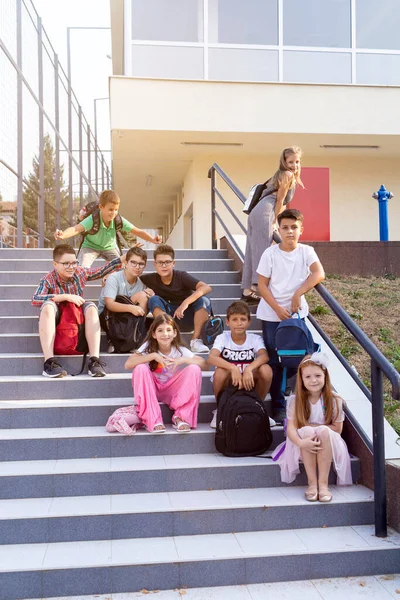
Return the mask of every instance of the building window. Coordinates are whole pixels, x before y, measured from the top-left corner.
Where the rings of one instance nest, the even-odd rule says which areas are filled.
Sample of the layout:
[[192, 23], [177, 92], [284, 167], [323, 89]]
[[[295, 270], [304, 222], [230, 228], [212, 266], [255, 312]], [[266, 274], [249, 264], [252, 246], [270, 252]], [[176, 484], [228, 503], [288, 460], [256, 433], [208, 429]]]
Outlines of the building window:
[[400, 85], [400, 55], [374, 54], [357, 54], [357, 84]]
[[209, 18], [209, 43], [267, 45], [278, 45], [278, 11], [277, 0], [209, 0], [208, 10]]
[[285, 82], [308, 83], [333, 83], [342, 84], [351, 83], [351, 53], [338, 53], [303, 51], [285, 51], [283, 61], [283, 76]]
[[188, 42], [203, 42], [203, 0], [131, 0], [132, 30], [132, 40], [140, 40]]
[[203, 79], [204, 75], [203, 62], [203, 48], [195, 47], [170, 46], [132, 45], [132, 75], [139, 77], [149, 77], [179, 79]]
[[[288, 46], [312, 46], [349, 48], [351, 44], [351, 15], [350, 0], [283, 0], [283, 45]], [[377, 2], [381, 0], [370, 0]]]
[[400, 50], [400, 4], [399, 0], [358, 0], [356, 4], [356, 39], [358, 48], [391, 49]]
[[241, 49], [231, 48], [210, 48], [209, 53], [209, 78], [217, 80], [244, 81], [278, 81], [278, 51]]

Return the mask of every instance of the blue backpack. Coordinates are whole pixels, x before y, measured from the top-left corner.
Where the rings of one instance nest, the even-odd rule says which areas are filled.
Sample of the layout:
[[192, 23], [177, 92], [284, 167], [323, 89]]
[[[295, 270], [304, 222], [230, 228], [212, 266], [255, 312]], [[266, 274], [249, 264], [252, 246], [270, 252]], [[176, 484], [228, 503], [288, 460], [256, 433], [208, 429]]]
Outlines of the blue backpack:
[[305, 355], [312, 354], [320, 349], [320, 346], [314, 342], [312, 335], [304, 320], [303, 321], [297, 313], [297, 317], [286, 319], [280, 322], [276, 330], [275, 337], [275, 345], [279, 360], [283, 367], [282, 392], [286, 389], [287, 369], [297, 369]]

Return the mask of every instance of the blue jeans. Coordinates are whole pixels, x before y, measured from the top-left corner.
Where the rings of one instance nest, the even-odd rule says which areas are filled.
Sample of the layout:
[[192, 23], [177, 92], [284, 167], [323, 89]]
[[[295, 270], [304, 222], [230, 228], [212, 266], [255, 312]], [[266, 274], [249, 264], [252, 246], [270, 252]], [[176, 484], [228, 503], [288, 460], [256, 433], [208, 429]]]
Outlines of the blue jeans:
[[[182, 319], [177, 319], [176, 321], [179, 325], [179, 329], [182, 331], [193, 331], [194, 313], [203, 308], [210, 314], [211, 310], [211, 300], [206, 296], [201, 296], [187, 308]], [[156, 295], [149, 298], [148, 303], [148, 311], [153, 312], [154, 308], [159, 308], [164, 312], [172, 316], [173, 316], [179, 305], [173, 305], [159, 296]]]
[[[286, 410], [286, 402], [284, 394], [281, 388], [283, 376], [283, 369], [279, 361], [278, 355], [275, 348], [275, 332], [280, 322], [276, 322], [262, 321], [263, 338], [269, 357], [269, 364], [273, 372], [273, 377], [270, 389], [270, 393], [272, 402], [272, 417], [280, 411], [282, 410]], [[288, 369], [287, 374], [287, 378], [291, 377], [296, 373], [296, 369]]]

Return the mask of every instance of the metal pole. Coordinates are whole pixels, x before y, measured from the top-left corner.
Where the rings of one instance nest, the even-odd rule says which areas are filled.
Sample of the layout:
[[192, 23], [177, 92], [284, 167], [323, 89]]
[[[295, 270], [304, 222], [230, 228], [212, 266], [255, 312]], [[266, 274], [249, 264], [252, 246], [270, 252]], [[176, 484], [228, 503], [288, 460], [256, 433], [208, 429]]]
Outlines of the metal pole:
[[54, 54], [54, 74], [55, 96], [55, 173], [55, 190], [56, 198], [55, 196], [56, 219], [56, 228], [60, 230], [61, 222], [61, 209], [60, 170], [60, 145], [59, 136], [60, 132], [59, 105], [59, 63], [57, 54]]
[[95, 161], [95, 187], [97, 196], [99, 195], [98, 182], [98, 154], [97, 139], [95, 136], [94, 141]]
[[82, 176], [83, 168], [83, 152], [82, 129], [82, 108], [79, 104], [79, 172], [79, 182], [80, 204], [81, 209], [83, 205], [83, 180]]
[[[88, 180], [91, 185], [91, 131], [90, 126], [91, 125], [87, 124], [87, 143], [88, 149], [87, 153], [88, 165]], [[88, 189], [88, 193], [91, 200], [92, 195], [90, 187]]]
[[216, 169], [212, 168], [211, 173], [211, 229], [212, 245], [212, 249], [217, 249], [216, 221], [215, 214], [216, 205], [215, 188], [215, 170]]
[[44, 157], [44, 126], [43, 103], [43, 56], [42, 33], [42, 25], [41, 18], [37, 17], [38, 39], [38, 75], [39, 79], [38, 84], [40, 106], [39, 107], [39, 199], [38, 214], [39, 246], [44, 248], [45, 216], [45, 195], [44, 178], [45, 174]]
[[94, 99], [94, 134], [96, 142], [97, 142], [97, 103], [96, 105], [97, 99]]
[[101, 162], [102, 178], [102, 192], [105, 188], [105, 169], [104, 158], [102, 154], [101, 158]]
[[110, 189], [111, 187], [110, 175], [110, 171], [108, 165], [106, 166], [107, 180], [107, 188]]
[[372, 358], [371, 363], [371, 385], [372, 407], [373, 448], [374, 480], [374, 488], [375, 532], [376, 537], [387, 537], [386, 506], [386, 488], [385, 465], [384, 426], [383, 385], [383, 380], [382, 373], [377, 363]]
[[69, 195], [68, 213], [70, 226], [72, 225], [73, 211], [73, 199], [72, 176], [72, 165], [73, 167], [72, 158], [72, 98], [71, 75], [71, 60], [70, 37], [70, 29], [72, 28], [67, 27], [67, 66], [68, 88], [68, 161]]
[[[17, 71], [17, 147], [18, 151], [17, 166], [18, 175], [17, 184], [17, 246], [22, 248], [23, 244], [23, 117], [22, 94], [22, 75], [20, 71]], [[17, 31], [17, 63], [20, 70], [22, 70], [22, 0], [17, 0], [16, 5]]]

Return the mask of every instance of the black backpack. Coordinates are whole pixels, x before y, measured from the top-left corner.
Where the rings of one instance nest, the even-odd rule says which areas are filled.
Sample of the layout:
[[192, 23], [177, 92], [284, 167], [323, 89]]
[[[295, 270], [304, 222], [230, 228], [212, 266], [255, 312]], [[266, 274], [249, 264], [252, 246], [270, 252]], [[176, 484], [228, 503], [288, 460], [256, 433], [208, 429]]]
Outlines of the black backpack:
[[247, 391], [243, 389], [239, 390], [236, 386], [231, 385], [222, 392], [219, 399], [217, 413], [217, 423], [215, 439], [215, 445], [218, 452], [230, 457], [239, 457], [254, 456], [265, 453], [272, 443], [272, 435], [268, 415], [264, 404], [255, 390]]
[[259, 202], [261, 198], [262, 193], [265, 189], [269, 181], [268, 179], [266, 182], [253, 185], [250, 189], [248, 196], [242, 210], [245, 214], [250, 214], [252, 210], [256, 207]]
[[297, 370], [300, 363], [306, 355], [312, 354], [320, 349], [320, 345], [314, 342], [312, 335], [305, 322], [298, 314], [297, 317], [286, 319], [280, 322], [275, 333], [275, 345], [279, 360], [283, 368], [282, 391], [286, 389], [287, 370]]
[[[81, 241], [78, 250], [78, 254], [82, 246], [84, 240], [87, 235], [95, 235], [100, 230], [100, 210], [98, 201], [91, 201], [81, 208], [77, 220], [78, 224], [90, 215], [92, 215], [93, 221], [93, 225], [90, 230], [81, 234]], [[121, 232], [123, 223], [121, 215], [118, 213], [114, 219], [116, 234], [116, 241], [121, 254], [123, 246], [124, 245]]]
[[212, 310], [210, 316], [208, 319], [203, 325], [201, 330], [200, 337], [203, 342], [207, 347], [211, 349], [217, 336], [223, 333], [224, 329], [224, 326], [222, 318], [218, 316], [214, 316]]
[[[116, 353], [126, 353], [136, 349], [141, 345], [145, 338], [146, 334], [146, 316], [136, 316], [127, 312], [111, 312], [105, 307], [101, 315], [101, 319], [102, 325], [107, 334], [109, 341], [113, 343]], [[124, 304], [134, 304], [128, 296], [117, 295], [114, 301]]]

